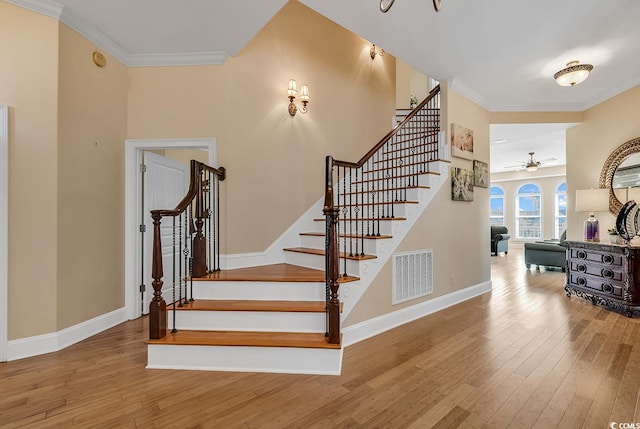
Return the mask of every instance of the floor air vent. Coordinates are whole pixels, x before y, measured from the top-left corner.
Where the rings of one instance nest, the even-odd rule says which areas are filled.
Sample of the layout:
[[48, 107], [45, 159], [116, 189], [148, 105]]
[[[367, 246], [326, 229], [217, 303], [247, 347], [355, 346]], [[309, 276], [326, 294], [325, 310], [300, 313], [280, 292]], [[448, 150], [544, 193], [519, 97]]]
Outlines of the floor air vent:
[[392, 304], [396, 304], [433, 293], [433, 259], [431, 250], [421, 250], [417, 251], [398, 253], [393, 255], [393, 293]]

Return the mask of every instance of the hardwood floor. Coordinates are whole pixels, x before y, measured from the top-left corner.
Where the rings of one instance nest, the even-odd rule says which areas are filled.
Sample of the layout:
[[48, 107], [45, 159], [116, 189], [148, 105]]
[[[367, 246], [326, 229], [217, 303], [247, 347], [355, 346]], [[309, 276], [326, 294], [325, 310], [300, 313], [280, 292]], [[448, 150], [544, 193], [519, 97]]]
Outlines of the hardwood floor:
[[511, 249], [508, 256], [491, 257], [494, 291], [344, 349], [343, 373], [340, 377], [146, 370], [146, 318], [127, 322], [59, 352], [0, 365], [0, 427], [192, 428], [458, 428], [573, 428], [608, 428], [610, 423], [640, 422], [640, 322], [574, 297], [568, 299], [563, 291], [564, 274], [558, 271], [525, 271], [521, 250]]

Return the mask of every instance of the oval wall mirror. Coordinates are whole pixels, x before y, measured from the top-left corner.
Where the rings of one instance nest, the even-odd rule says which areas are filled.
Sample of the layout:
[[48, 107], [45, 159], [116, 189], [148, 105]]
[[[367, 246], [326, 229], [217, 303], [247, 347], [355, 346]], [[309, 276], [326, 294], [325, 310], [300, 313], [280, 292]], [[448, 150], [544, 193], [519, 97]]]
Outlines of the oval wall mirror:
[[616, 216], [624, 203], [631, 199], [640, 199], [640, 138], [636, 138], [621, 145], [609, 156], [605, 162], [600, 176], [599, 185], [600, 188], [605, 188], [609, 190], [609, 212]]

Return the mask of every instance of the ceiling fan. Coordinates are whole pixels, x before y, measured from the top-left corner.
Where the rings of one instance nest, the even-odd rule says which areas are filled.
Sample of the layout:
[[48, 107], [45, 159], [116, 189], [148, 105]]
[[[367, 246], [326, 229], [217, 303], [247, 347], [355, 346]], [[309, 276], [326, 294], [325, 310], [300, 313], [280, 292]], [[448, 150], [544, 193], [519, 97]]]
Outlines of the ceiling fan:
[[544, 164], [552, 164], [558, 159], [551, 157], [553, 158], [549, 158], [542, 160], [535, 160], [534, 157], [535, 152], [529, 152], [530, 159], [527, 161], [516, 165], [508, 166], [503, 167], [507, 169], [519, 167], [522, 168], [530, 172], [534, 172], [540, 167]]

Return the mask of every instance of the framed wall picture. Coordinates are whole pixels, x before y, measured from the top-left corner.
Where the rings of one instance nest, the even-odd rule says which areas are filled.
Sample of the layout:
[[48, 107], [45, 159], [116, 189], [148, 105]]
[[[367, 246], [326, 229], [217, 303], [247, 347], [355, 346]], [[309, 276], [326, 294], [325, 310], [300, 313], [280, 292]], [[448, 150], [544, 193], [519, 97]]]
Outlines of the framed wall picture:
[[457, 124], [451, 123], [451, 145], [452, 155], [461, 158], [472, 160], [473, 158], [473, 131]]
[[485, 162], [477, 160], [473, 161], [474, 182], [474, 186], [486, 188], [489, 186], [489, 173], [488, 164]]
[[474, 187], [474, 176], [473, 171], [456, 167], [451, 167], [451, 179], [452, 201], [473, 201]]

